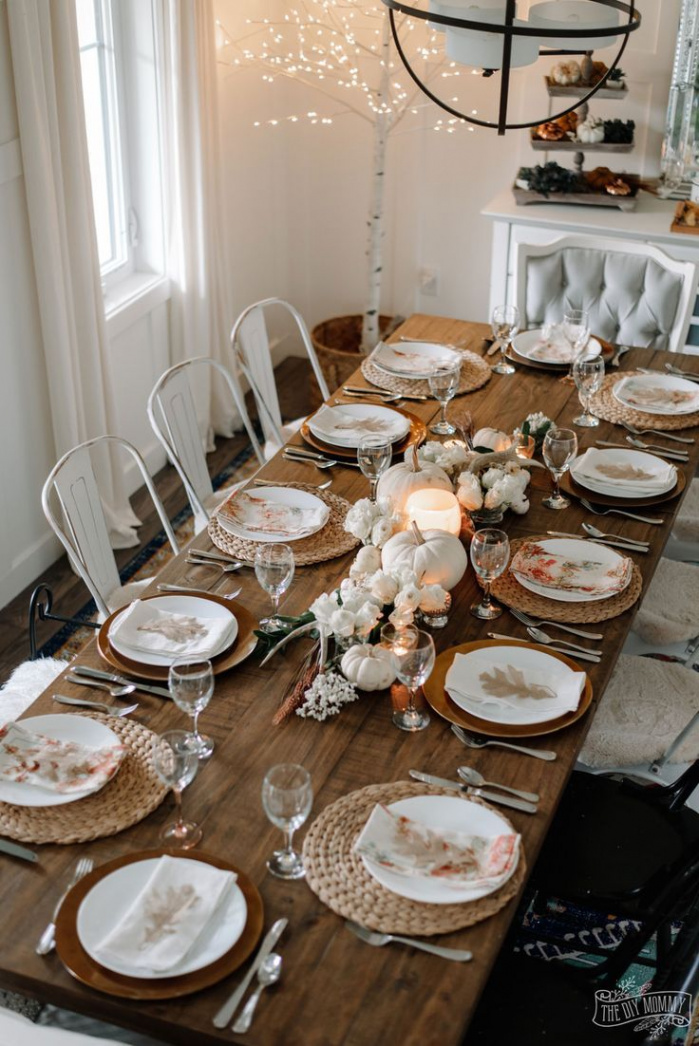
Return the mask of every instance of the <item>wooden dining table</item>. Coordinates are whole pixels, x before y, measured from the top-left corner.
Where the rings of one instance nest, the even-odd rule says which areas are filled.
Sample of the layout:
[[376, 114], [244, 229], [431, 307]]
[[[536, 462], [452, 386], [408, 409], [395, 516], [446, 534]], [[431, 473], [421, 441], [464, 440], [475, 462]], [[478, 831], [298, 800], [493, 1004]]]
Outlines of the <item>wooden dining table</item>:
[[[469, 764], [492, 780], [541, 794], [538, 814], [504, 811], [522, 837], [528, 869], [532, 868], [593, 717], [632, 624], [636, 607], [597, 626], [604, 634], [602, 663], [584, 665], [595, 690], [589, 712], [565, 730], [526, 740], [529, 746], [556, 750], [552, 763], [496, 748], [467, 750], [438, 715], [420, 734], [404, 733], [392, 724], [389, 692], [367, 693], [325, 723], [292, 716], [277, 727], [271, 723], [308, 647], [301, 641], [263, 667], [255, 655], [217, 679], [213, 700], [201, 716], [201, 728], [215, 740], [215, 753], [184, 793], [185, 812], [203, 826], [201, 849], [244, 870], [259, 889], [264, 903], [264, 929], [283, 916], [289, 924], [277, 947], [283, 956], [282, 980], [264, 995], [251, 1030], [243, 1037], [214, 1027], [211, 1019], [238, 982], [247, 965], [213, 986], [182, 998], [153, 1002], [121, 999], [86, 988], [67, 972], [56, 952], [40, 958], [34, 948], [78, 855], [89, 855], [97, 866], [111, 859], [157, 847], [160, 827], [174, 815], [171, 798], [133, 828], [84, 845], [39, 845], [37, 866], [1, 855], [3, 892], [2, 934], [0, 938], [0, 986], [186, 1046], [239, 1041], [264, 1046], [372, 1046], [382, 1040], [407, 1046], [454, 1046], [462, 1040], [517, 907], [517, 896], [496, 914], [470, 927], [431, 940], [472, 951], [471, 963], [455, 963], [400, 945], [372, 947], [358, 939], [302, 880], [285, 882], [268, 875], [265, 862], [280, 841], [280, 832], [267, 821], [261, 805], [261, 785], [267, 769], [282, 762], [302, 763], [311, 773], [315, 797], [309, 824], [331, 803], [363, 786], [407, 780], [411, 767], [453, 779], [460, 764]], [[511, 431], [531, 412], [542, 411], [560, 425], [569, 425], [580, 408], [576, 389], [556, 374], [519, 365], [512, 376], [493, 375], [484, 387], [457, 400], [471, 410], [476, 424]], [[479, 621], [468, 612], [480, 589], [470, 568], [455, 590], [448, 625], [434, 634], [438, 652], [457, 644], [485, 638], [490, 629], [527, 640], [526, 629], [506, 611], [495, 624]], [[258, 619], [269, 612], [269, 601], [248, 567], [233, 575], [187, 564], [183, 553], [165, 566], [157, 581], [184, 583], [222, 594], [242, 585], [240, 600]], [[600, 523], [575, 500], [567, 510], [553, 513], [540, 503], [551, 486], [547, 472], [534, 470], [530, 494], [531, 507], [524, 516], [507, 513], [503, 525], [512, 538], [558, 530], [579, 534], [583, 520]], [[259, 473], [264, 479], [318, 483], [332, 476], [332, 491], [353, 502], [368, 495], [368, 482], [357, 469], [340, 466], [320, 473], [312, 464], [292, 463], [278, 454]], [[651, 541], [648, 555], [629, 554], [642, 570], [644, 592], [652, 578], [680, 504], [680, 497], [652, 508], [665, 522], [658, 527], [614, 516], [603, 517], [603, 530]], [[299, 568], [281, 609], [287, 615], [301, 614], [320, 593], [332, 590], [349, 571], [353, 554]], [[413, 316], [394, 334], [451, 343], [484, 355], [486, 325], [419, 314]], [[168, 700], [140, 694], [136, 717], [154, 731], [187, 727], [188, 717]], [[699, 373], [699, 358], [640, 349], [625, 354], [619, 373], [642, 365], [660, 369], [666, 359]], [[61, 677], [25, 714], [57, 713], [50, 695], [90, 696]], [[621, 441], [623, 429], [603, 421], [597, 429], [577, 429], [583, 449], [599, 438]], [[431, 400], [407, 404], [407, 409], [429, 423], [439, 406]], [[104, 668], [93, 642], [78, 655], [79, 663]], [[690, 445], [688, 466], [678, 465], [690, 482], [699, 458], [699, 445]], [[191, 543], [198, 549], [213, 548], [206, 530]], [[359, 370], [351, 383], [367, 385]]]

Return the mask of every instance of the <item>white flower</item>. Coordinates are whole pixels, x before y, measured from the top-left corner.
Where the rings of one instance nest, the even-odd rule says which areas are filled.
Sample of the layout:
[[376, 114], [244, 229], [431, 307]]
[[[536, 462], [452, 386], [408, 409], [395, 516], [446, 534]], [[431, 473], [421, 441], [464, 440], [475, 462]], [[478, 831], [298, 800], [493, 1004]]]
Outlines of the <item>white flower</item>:
[[419, 609], [428, 612], [435, 611], [443, 608], [446, 602], [448, 593], [443, 587], [437, 584], [433, 584], [422, 587], [421, 591]]
[[[468, 457], [468, 452], [461, 442], [451, 441], [445, 444], [435, 441], [428, 441], [418, 449], [418, 459], [422, 462], [434, 464], [448, 472], [464, 466]], [[405, 452], [405, 461], [409, 462], [412, 455], [412, 449]]]
[[390, 615], [388, 619], [390, 623], [399, 628], [412, 624], [414, 619], [414, 615], [413, 611], [406, 607], [401, 607], [401, 609], [397, 605]]
[[487, 509], [506, 507], [514, 500], [519, 498], [519, 485], [513, 477], [503, 473], [500, 478], [488, 491], [485, 497], [484, 504]]
[[487, 490], [491, 489], [502, 477], [503, 473], [501, 469], [496, 467], [491, 467], [481, 474], [480, 479], [481, 484], [484, 489]]
[[366, 601], [355, 614], [355, 632], [362, 637], [367, 636], [382, 618], [383, 608], [370, 601]]
[[330, 594], [325, 593], [318, 597], [311, 605], [309, 609], [319, 623], [328, 625], [332, 615], [338, 608], [337, 591]]
[[463, 472], [459, 477], [458, 482], [457, 497], [461, 505], [468, 511], [472, 511], [480, 509], [483, 504], [483, 496], [480, 482], [478, 477], [468, 472]]
[[394, 602], [396, 609], [405, 609], [413, 611], [419, 606], [422, 590], [415, 584], [407, 584], [397, 592]]
[[360, 548], [350, 569], [350, 576], [354, 578], [375, 573], [381, 566], [381, 555], [378, 549], [373, 546], [364, 546]]
[[342, 608], [334, 610], [329, 619], [328, 624], [333, 633], [337, 636], [348, 638], [354, 634], [355, 626], [355, 614]]
[[350, 508], [345, 519], [344, 529], [360, 540], [365, 544], [373, 544], [379, 547], [393, 534], [396, 522], [390, 499], [383, 498], [374, 503], [365, 498], [358, 501]]
[[374, 520], [374, 504], [367, 499], [361, 499], [349, 509], [344, 524], [344, 529], [360, 540], [365, 541], [370, 535]]
[[546, 425], [550, 426], [552, 424], [551, 420], [542, 411], [528, 414], [524, 422], [529, 424], [529, 433], [532, 435], [536, 435], [536, 433]]
[[395, 578], [379, 569], [374, 575], [367, 579], [368, 590], [374, 596], [378, 597], [381, 601], [382, 605], [387, 605], [393, 602], [398, 591], [399, 585]]
[[529, 510], [530, 504], [529, 500], [526, 498], [521, 498], [521, 499], [513, 501], [510, 506], [511, 510], [517, 514], [525, 514]]
[[371, 541], [374, 546], [380, 549], [393, 534], [394, 530], [394, 524], [393, 519], [384, 517], [377, 520], [373, 525], [371, 532]]
[[339, 673], [335, 671], [319, 673], [305, 694], [305, 702], [296, 710], [296, 714], [303, 718], [307, 717], [322, 721], [331, 716], [338, 714], [343, 705], [357, 700], [358, 696], [356, 688]]

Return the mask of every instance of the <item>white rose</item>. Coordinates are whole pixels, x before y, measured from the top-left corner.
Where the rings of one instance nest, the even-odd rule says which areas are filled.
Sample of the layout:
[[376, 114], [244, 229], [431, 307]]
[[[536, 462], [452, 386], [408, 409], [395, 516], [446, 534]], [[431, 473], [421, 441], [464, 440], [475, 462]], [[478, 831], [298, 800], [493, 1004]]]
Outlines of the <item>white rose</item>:
[[517, 514], [525, 514], [529, 510], [530, 504], [529, 500], [526, 498], [522, 498], [512, 502], [510, 506], [511, 510]]
[[427, 612], [436, 611], [443, 608], [445, 605], [448, 593], [442, 586], [435, 584], [424, 586], [421, 590], [421, 596], [419, 605], [419, 609]]
[[400, 589], [411, 585], [416, 587], [419, 583], [419, 579], [417, 574], [409, 565], [401, 565], [390, 571], [391, 575], [396, 581]]
[[341, 637], [349, 637], [353, 635], [355, 627], [355, 615], [344, 609], [337, 609], [330, 617], [328, 624], [334, 634]]
[[498, 468], [492, 467], [485, 471], [481, 476], [481, 484], [484, 489], [489, 490], [502, 478], [503, 474], [502, 470]]
[[328, 624], [333, 613], [337, 611], [338, 607], [337, 594], [335, 593], [330, 594], [324, 593], [313, 602], [310, 607], [310, 611], [318, 622], [324, 624]]
[[381, 600], [382, 605], [386, 605], [393, 602], [399, 587], [398, 582], [390, 575], [379, 569], [368, 581], [369, 591]]
[[350, 570], [350, 577], [356, 577], [365, 574], [372, 574], [381, 568], [381, 556], [379, 550], [373, 546], [363, 546], [358, 552]]
[[421, 595], [421, 589], [416, 585], [411, 584], [405, 586], [398, 591], [394, 600], [396, 608], [414, 610], [419, 606]]
[[392, 519], [383, 517], [377, 520], [374, 524], [371, 531], [371, 538], [372, 544], [378, 548], [382, 547], [388, 539], [392, 536], [394, 527]]
[[468, 511], [472, 511], [480, 509], [483, 504], [483, 496], [480, 483], [477, 477], [470, 473], [465, 472], [460, 475], [458, 483], [457, 497], [461, 505]]
[[398, 628], [404, 627], [413, 623], [414, 617], [413, 611], [405, 607], [399, 608], [397, 605], [389, 616], [389, 622]]
[[382, 608], [378, 607], [375, 603], [367, 601], [355, 614], [355, 628], [358, 633], [363, 636], [367, 636], [381, 619], [382, 615]]

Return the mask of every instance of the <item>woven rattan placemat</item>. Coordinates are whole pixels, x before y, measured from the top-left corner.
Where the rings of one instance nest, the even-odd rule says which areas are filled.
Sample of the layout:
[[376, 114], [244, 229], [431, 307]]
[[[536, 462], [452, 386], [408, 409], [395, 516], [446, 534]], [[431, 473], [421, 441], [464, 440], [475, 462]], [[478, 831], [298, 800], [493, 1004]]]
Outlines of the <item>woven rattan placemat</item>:
[[353, 846], [377, 802], [387, 804], [418, 795], [455, 795], [442, 788], [410, 782], [372, 785], [346, 795], [325, 809], [308, 830], [303, 847], [303, 857], [308, 885], [328, 907], [338, 914], [373, 930], [422, 936], [452, 932], [486, 919], [504, 907], [518, 891], [527, 870], [523, 853], [512, 878], [494, 893], [475, 901], [443, 905], [416, 902], [393, 893], [378, 883], [367, 871], [360, 856], [353, 852]]
[[[347, 500], [337, 495], [308, 484], [297, 484], [294, 489], [306, 491], [315, 495], [330, 507], [330, 515], [326, 524], [320, 531], [292, 543], [296, 565], [307, 565], [332, 559], [349, 552], [359, 544], [359, 540], [344, 530], [344, 521], [351, 505]], [[238, 538], [224, 530], [214, 515], [208, 525], [208, 533], [213, 543], [225, 553], [249, 563], [254, 562], [255, 554], [261, 543]]]
[[[406, 379], [391, 375], [378, 367], [369, 359], [365, 359], [361, 365], [362, 375], [372, 384], [389, 391], [409, 395], [431, 395], [429, 381], [421, 379]], [[491, 375], [491, 369], [484, 359], [472, 352], [463, 350], [459, 350], [462, 357], [459, 388], [456, 395], [461, 395], [476, 390], [487, 383]]]
[[19, 841], [38, 844], [47, 843], [69, 844], [88, 841], [113, 835], [139, 822], [159, 806], [168, 791], [153, 770], [151, 755], [152, 742], [157, 735], [142, 725], [130, 719], [88, 712], [78, 713], [107, 725], [129, 749], [115, 777], [101, 790], [80, 800], [59, 806], [45, 807], [21, 807], [0, 801], [0, 834]]
[[602, 419], [615, 423], [625, 422], [639, 428], [654, 429], [669, 431], [694, 427], [699, 425], [699, 412], [673, 416], [642, 412], [623, 405], [613, 394], [614, 385], [628, 377], [641, 376], [639, 372], [630, 372], [619, 375], [609, 375], [604, 378], [601, 388], [591, 398], [589, 408], [593, 414]]
[[[583, 623], [600, 622], [618, 616], [634, 605], [642, 591], [642, 575], [637, 565], [633, 562], [633, 571], [630, 583], [623, 591], [609, 598], [587, 602], [565, 602], [541, 596], [524, 588], [508, 570], [491, 584], [492, 595], [499, 601], [516, 610], [544, 619], [573, 623]], [[514, 539], [511, 543], [511, 560], [525, 542], [539, 542], [550, 540], [545, 534], [526, 538]]]

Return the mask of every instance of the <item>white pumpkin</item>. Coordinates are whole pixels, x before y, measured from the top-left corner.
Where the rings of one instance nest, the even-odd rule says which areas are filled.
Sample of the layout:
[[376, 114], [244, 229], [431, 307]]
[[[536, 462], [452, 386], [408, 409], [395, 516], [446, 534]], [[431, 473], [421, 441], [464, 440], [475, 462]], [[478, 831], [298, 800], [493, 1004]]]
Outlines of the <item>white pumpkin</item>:
[[361, 689], [368, 692], [385, 689], [392, 684], [396, 676], [392, 652], [388, 648], [366, 644], [358, 644], [349, 648], [344, 654], [341, 661], [341, 670], [346, 679]]
[[473, 441], [474, 447], [481, 448], [487, 448], [493, 451], [503, 451], [508, 449], [512, 443], [511, 437], [506, 433], [496, 429], [486, 427], [480, 429], [474, 434]]
[[579, 62], [574, 61], [563, 62], [556, 64], [551, 71], [551, 79], [556, 83], [560, 85], [571, 85], [579, 82], [582, 74], [581, 68]]
[[413, 492], [427, 488], [453, 491], [452, 483], [445, 471], [433, 463], [420, 462], [417, 455], [417, 448], [414, 444], [412, 459], [409, 463], [401, 462], [392, 466], [380, 477], [377, 487], [377, 497], [381, 498], [385, 497], [391, 499], [396, 513], [404, 518], [406, 526], [405, 508], [407, 500]]
[[602, 142], [605, 136], [604, 121], [599, 118], [589, 116], [586, 120], [578, 124], [576, 131], [577, 138], [580, 142], [588, 144], [594, 144]]
[[465, 549], [459, 538], [441, 530], [428, 530], [421, 532], [413, 522], [410, 530], [400, 532], [389, 539], [382, 549], [382, 567], [387, 572], [400, 567], [407, 567], [416, 573], [422, 585], [438, 584], [448, 591], [454, 588], [462, 578], [467, 569], [468, 559]]

